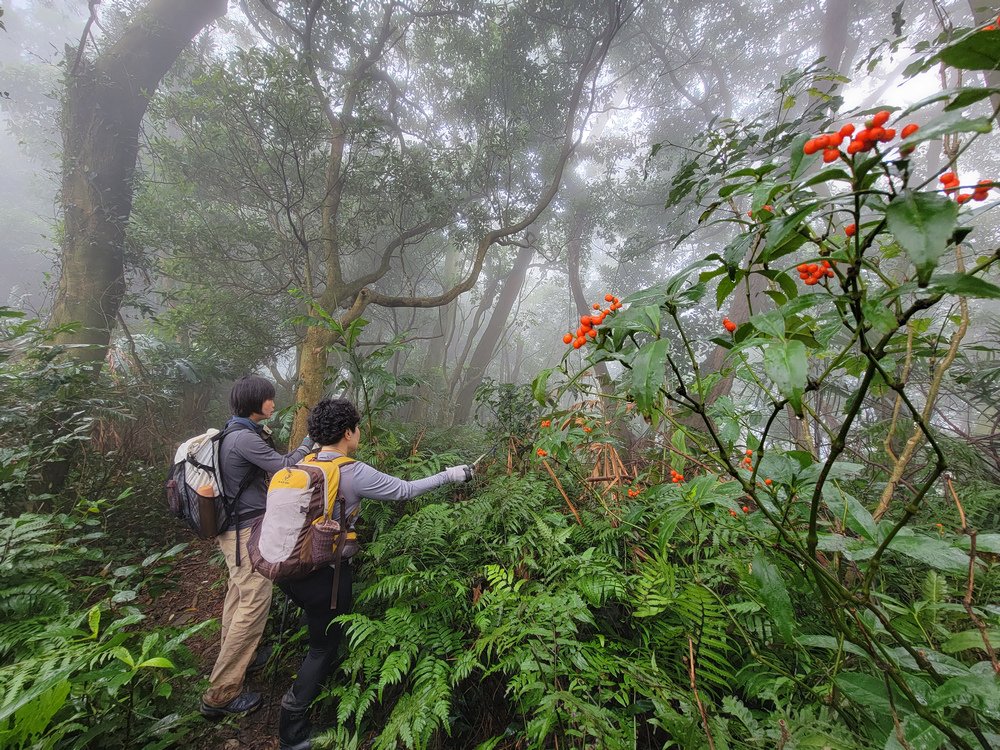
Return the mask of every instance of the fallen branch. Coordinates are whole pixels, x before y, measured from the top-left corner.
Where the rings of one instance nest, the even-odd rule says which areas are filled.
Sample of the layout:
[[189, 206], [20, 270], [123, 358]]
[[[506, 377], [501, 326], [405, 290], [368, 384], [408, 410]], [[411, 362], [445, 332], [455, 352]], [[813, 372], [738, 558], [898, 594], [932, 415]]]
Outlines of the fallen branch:
[[557, 488], [562, 495], [569, 508], [575, 517], [578, 525], [582, 526], [583, 525], [580, 517], [576, 509], [568, 497], [559, 480], [552, 469], [547, 460], [543, 459], [542, 462], [548, 472], [552, 478]]
[[962, 532], [970, 537], [969, 564], [966, 591], [963, 601], [963, 605], [968, 615], [979, 631], [984, 644], [985, 649], [995, 673], [1000, 675], [1000, 665], [995, 651], [990, 641], [985, 623], [975, 613], [973, 607], [974, 576], [975, 572], [977, 531], [968, 527], [965, 513], [950, 476], [946, 474], [945, 481], [958, 510], [962, 526]]

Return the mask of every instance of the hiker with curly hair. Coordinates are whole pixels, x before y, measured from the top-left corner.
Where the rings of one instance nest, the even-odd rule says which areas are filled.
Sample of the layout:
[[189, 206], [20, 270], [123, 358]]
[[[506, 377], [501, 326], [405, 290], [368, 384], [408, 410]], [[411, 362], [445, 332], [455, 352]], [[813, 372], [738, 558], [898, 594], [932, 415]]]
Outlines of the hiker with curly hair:
[[[472, 468], [464, 465], [450, 467], [439, 473], [416, 481], [408, 481], [385, 474], [359, 460], [340, 466], [339, 505], [343, 501], [343, 511], [337, 516], [346, 520], [346, 540], [338, 563], [324, 566], [303, 578], [279, 582], [279, 587], [304, 610], [308, 628], [309, 648], [292, 685], [282, 698], [279, 719], [280, 750], [311, 750], [309, 715], [311, 705], [331, 671], [341, 638], [341, 627], [333, 619], [352, 610], [352, 579], [351, 558], [357, 549], [353, 528], [359, 514], [361, 498], [377, 500], [408, 500], [447, 483], [467, 481], [472, 475]], [[319, 402], [309, 413], [308, 430], [319, 446], [316, 461], [332, 460], [339, 456], [350, 456], [358, 450], [360, 439], [360, 416], [355, 406], [347, 399], [328, 399]]]

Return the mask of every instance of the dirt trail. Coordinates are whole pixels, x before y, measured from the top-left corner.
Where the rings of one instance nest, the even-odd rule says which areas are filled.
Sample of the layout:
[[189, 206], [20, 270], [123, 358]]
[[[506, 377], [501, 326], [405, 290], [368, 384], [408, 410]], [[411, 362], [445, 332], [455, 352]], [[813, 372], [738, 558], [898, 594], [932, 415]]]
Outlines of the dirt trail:
[[[149, 627], [169, 625], [178, 627], [195, 624], [211, 618], [221, 618], [226, 576], [221, 557], [213, 541], [179, 537], [180, 541], [188, 541], [190, 545], [177, 561], [170, 579], [171, 587], [153, 599], [147, 595], [138, 602], [148, 618], [145, 624]], [[291, 681], [291, 672], [280, 664], [275, 667], [274, 659], [264, 672], [248, 677], [248, 688], [264, 696], [262, 707], [248, 716], [215, 723], [205, 721], [190, 746], [196, 750], [278, 750], [278, 740], [276, 735], [280, 698]], [[190, 639], [186, 643], [196, 658], [201, 677], [207, 678], [218, 652], [219, 642], [218, 629]], [[197, 711], [201, 688], [197, 681], [175, 685], [175, 695], [181, 695], [192, 711]], [[272, 617], [282, 598], [278, 593], [272, 606]], [[265, 634], [265, 640], [272, 639], [272, 627]], [[289, 609], [289, 618], [296, 614]], [[180, 705], [177, 710], [183, 710], [186, 706]]]

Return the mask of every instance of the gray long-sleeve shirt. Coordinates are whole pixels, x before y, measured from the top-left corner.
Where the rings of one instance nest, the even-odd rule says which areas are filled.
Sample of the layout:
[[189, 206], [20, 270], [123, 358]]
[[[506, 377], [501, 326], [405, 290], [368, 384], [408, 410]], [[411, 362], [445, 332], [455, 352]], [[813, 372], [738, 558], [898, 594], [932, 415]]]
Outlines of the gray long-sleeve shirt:
[[307, 454], [306, 445], [301, 445], [290, 453], [283, 455], [272, 448], [255, 429], [235, 429], [224, 437], [221, 444], [219, 458], [226, 492], [235, 495], [248, 473], [256, 468], [260, 469], [240, 496], [238, 506], [241, 529], [248, 528], [265, 509], [268, 482], [271, 474], [285, 467], [296, 464]]
[[[418, 480], [410, 481], [398, 478], [381, 472], [360, 460], [341, 467], [339, 495], [345, 502], [345, 511], [348, 527], [353, 528], [359, 514], [361, 498], [387, 501], [408, 500], [448, 483], [448, 473], [444, 471]], [[334, 457], [342, 455], [334, 451], [320, 453], [317, 458]]]

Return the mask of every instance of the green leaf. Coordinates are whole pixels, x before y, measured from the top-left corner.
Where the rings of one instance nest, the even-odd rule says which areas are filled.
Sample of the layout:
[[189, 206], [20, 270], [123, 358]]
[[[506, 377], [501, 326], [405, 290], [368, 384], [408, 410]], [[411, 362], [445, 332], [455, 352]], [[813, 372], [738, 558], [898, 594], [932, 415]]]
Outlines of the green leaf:
[[992, 125], [990, 118], [984, 117], [969, 119], [963, 118], [960, 111], [951, 111], [936, 117], [905, 139], [907, 145], [915, 144], [925, 141], [938, 139], [947, 134], [962, 132], [970, 132], [987, 133], [991, 131]]
[[940, 256], [944, 253], [957, 223], [958, 208], [955, 202], [935, 193], [906, 191], [902, 197], [898, 197], [889, 204], [886, 213], [888, 227], [916, 267], [920, 283], [926, 285]]
[[170, 660], [164, 657], [153, 657], [142, 662], [137, 665], [136, 668], [162, 668], [173, 669], [174, 665]]
[[757, 584], [759, 592], [768, 613], [774, 622], [783, 640], [788, 644], [794, 644], [795, 619], [790, 598], [779, 571], [759, 550], [751, 562], [752, 575]]
[[811, 139], [811, 135], [807, 133], [803, 133], [794, 139], [790, 147], [789, 166], [789, 179], [795, 179], [798, 175], [803, 162], [804, 153], [803, 148], [805, 143]]
[[882, 679], [864, 673], [852, 672], [842, 672], [836, 678], [837, 684], [848, 698], [860, 706], [872, 712], [877, 716], [888, 715], [891, 709], [889, 697]]
[[[941, 646], [941, 651], [947, 654], [953, 654], [972, 649], [981, 651], [985, 651], [985, 646], [979, 629], [973, 629], [960, 632], [953, 635]], [[991, 644], [992, 645], [1000, 644], [1000, 629], [987, 629], [987, 634]]]
[[808, 215], [820, 207], [821, 203], [813, 203], [800, 208], [790, 215], [781, 218], [779, 222], [774, 222], [768, 233], [766, 249], [771, 250], [778, 247], [790, 236], [795, 233]]
[[[1000, 534], [994, 533], [990, 534], [978, 534], [976, 538], [976, 546], [977, 550], [994, 554], [1000, 554]], [[957, 544], [964, 549], [970, 549], [970, 541], [968, 537], [963, 536], [958, 540]]]
[[[931, 724], [917, 715], [909, 714], [904, 717], [901, 723], [902, 732], [906, 741], [906, 747], [910, 750], [937, 750], [944, 744], [946, 737], [943, 733]], [[889, 732], [883, 750], [904, 750], [904, 746], [900, 743], [894, 728]]]
[[135, 663], [134, 659], [128, 650], [120, 645], [111, 650], [112, 655], [120, 660], [133, 669], [135, 669]]
[[895, 314], [884, 305], [875, 301], [865, 300], [861, 303], [865, 319], [871, 323], [874, 331], [879, 334], [885, 334], [893, 331], [899, 326]]
[[98, 634], [101, 613], [98, 605], [94, 605], [88, 612], [88, 624], [91, 634], [91, 638], [96, 638]]
[[991, 96], [996, 93], [1000, 93], [1000, 89], [996, 88], [966, 88], [960, 90], [957, 96], [944, 107], [945, 112], [964, 108]]
[[785, 335], [785, 320], [780, 310], [771, 310], [766, 312], [757, 314], [751, 317], [750, 321], [753, 326], [763, 333], [774, 338], [782, 339]]
[[803, 343], [797, 340], [777, 340], [770, 342], [764, 351], [764, 366], [766, 374], [774, 383], [783, 397], [788, 398], [797, 413], [801, 411], [801, 398], [807, 383], [807, 360], [806, 349]]
[[538, 403], [544, 406], [547, 402], [547, 383], [553, 371], [550, 367], [542, 370], [532, 381], [532, 395]]
[[638, 350], [632, 360], [631, 380], [632, 384], [632, 395], [637, 407], [641, 413], [648, 414], [659, 401], [659, 388], [665, 380], [665, 364], [669, 343], [668, 339], [659, 339], [643, 346]]
[[984, 71], [1000, 70], [1000, 30], [983, 30], [974, 32], [958, 42], [942, 49], [938, 55], [943, 62], [955, 68]]
[[934, 277], [931, 287], [935, 289], [948, 293], [966, 297], [989, 299], [1000, 299], [1000, 286], [995, 285], [979, 277], [968, 274], [944, 274]]
[[907, 528], [903, 528], [892, 540], [888, 549], [907, 556], [917, 561], [939, 570], [955, 573], [966, 573], [969, 565], [968, 555], [948, 542], [939, 538], [919, 535]]
[[1000, 687], [993, 675], [970, 674], [951, 678], [935, 689], [928, 706], [935, 710], [952, 707], [969, 706], [978, 714], [991, 714], [995, 716], [1000, 708]]
[[845, 640], [841, 642], [836, 638], [832, 636], [818, 635], [801, 635], [796, 638], [797, 642], [802, 645], [808, 647], [824, 649], [837, 652], [841, 648], [846, 652], [862, 658], [867, 661], [871, 661], [871, 656], [860, 647], [852, 642]]
[[730, 277], [726, 276], [719, 281], [716, 291], [716, 298], [717, 310], [721, 308], [724, 301], [734, 290], [738, 282], [737, 279], [731, 279]]

